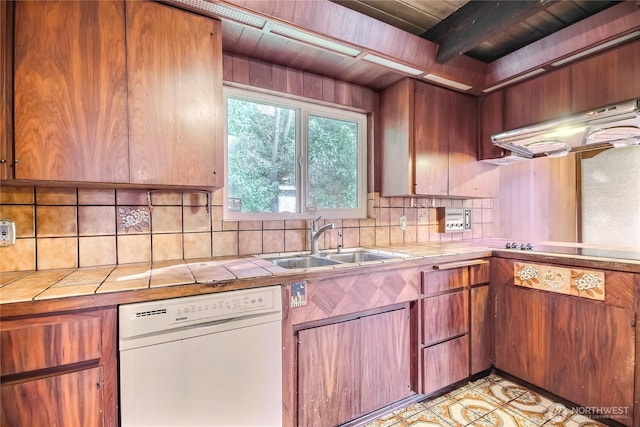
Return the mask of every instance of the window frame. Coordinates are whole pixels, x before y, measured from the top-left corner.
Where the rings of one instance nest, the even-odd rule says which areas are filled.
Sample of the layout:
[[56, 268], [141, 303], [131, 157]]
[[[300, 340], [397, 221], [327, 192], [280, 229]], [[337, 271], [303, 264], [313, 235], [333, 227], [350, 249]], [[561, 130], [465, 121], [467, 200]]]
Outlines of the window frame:
[[[362, 219], [367, 217], [367, 181], [368, 175], [367, 166], [368, 115], [364, 112], [356, 111], [339, 106], [319, 104], [311, 100], [294, 98], [233, 86], [225, 85], [223, 89], [224, 109], [224, 160], [223, 219], [237, 221], [314, 219], [320, 216], [326, 219]], [[296, 139], [295, 143], [298, 159], [296, 163], [296, 204], [298, 212], [233, 212], [228, 210], [228, 184], [229, 180], [228, 153], [228, 101], [229, 97], [253, 102], [263, 103], [275, 106], [296, 110]], [[308, 173], [308, 119], [310, 115], [358, 123], [357, 173], [358, 189], [357, 195], [358, 207], [353, 209], [347, 208], [323, 209], [307, 206], [309, 190]]]

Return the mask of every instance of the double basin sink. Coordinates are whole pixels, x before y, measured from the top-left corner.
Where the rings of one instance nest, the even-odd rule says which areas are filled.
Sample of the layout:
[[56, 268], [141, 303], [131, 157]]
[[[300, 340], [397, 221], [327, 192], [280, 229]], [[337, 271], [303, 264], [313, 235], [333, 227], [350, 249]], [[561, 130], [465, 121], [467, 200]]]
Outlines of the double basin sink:
[[291, 269], [300, 269], [341, 264], [349, 264], [366, 262], [371, 261], [381, 261], [402, 258], [402, 256], [395, 254], [384, 254], [377, 252], [373, 252], [365, 250], [359, 250], [350, 252], [336, 253], [330, 253], [314, 255], [307, 254], [303, 255], [269, 258], [265, 258], [269, 261], [281, 267]]

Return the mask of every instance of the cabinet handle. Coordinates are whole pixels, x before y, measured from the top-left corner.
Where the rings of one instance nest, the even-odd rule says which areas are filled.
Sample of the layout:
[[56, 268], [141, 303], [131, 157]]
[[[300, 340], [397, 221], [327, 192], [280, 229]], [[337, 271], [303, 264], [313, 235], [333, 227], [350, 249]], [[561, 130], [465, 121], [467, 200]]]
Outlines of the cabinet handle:
[[2, 164], [6, 163], [6, 160], [4, 159], [0, 159], [0, 164]]
[[482, 260], [473, 260], [469, 261], [461, 261], [442, 264], [434, 265], [433, 268], [435, 270], [443, 270], [457, 268], [484, 264], [488, 264], [490, 261]]

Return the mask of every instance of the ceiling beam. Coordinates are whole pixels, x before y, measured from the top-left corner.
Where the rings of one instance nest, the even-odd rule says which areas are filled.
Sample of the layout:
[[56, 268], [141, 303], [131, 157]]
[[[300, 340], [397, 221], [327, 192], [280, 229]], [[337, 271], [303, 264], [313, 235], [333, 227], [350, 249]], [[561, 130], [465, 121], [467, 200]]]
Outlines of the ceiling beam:
[[491, 37], [547, 8], [559, 0], [537, 0], [533, 1], [471, 1], [422, 35], [420, 36], [439, 45], [435, 59], [437, 63], [445, 63], [469, 51]]

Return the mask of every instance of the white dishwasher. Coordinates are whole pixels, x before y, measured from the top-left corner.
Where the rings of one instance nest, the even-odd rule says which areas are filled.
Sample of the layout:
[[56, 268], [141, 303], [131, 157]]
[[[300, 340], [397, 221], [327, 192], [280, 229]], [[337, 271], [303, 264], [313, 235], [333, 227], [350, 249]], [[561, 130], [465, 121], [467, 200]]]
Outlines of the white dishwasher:
[[198, 426], [245, 427], [280, 427], [282, 423], [282, 343], [281, 333], [282, 313], [280, 286], [267, 287], [125, 305], [119, 306], [120, 407], [122, 427]]

